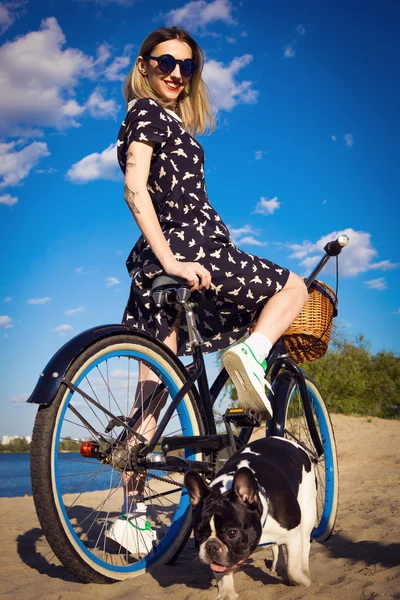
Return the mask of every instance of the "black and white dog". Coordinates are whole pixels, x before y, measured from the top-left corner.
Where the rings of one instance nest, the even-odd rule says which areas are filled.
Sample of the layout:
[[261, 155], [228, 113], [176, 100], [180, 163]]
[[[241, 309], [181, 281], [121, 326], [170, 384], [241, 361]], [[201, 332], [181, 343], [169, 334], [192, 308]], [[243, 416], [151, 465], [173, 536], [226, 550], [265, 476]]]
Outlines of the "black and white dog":
[[193, 523], [195, 540], [199, 547], [199, 556], [203, 563], [209, 564], [215, 574], [219, 592], [217, 600], [234, 600], [238, 597], [234, 590], [233, 575], [259, 545], [273, 543], [274, 554], [273, 571], [276, 566], [279, 545], [287, 545], [287, 576], [291, 584], [310, 585], [309, 566], [310, 535], [316, 520], [316, 481], [312, 463], [307, 453], [298, 445], [282, 438], [272, 437], [254, 441], [233, 455], [208, 487], [198, 473], [190, 470], [185, 476], [185, 485], [189, 493], [193, 511]]

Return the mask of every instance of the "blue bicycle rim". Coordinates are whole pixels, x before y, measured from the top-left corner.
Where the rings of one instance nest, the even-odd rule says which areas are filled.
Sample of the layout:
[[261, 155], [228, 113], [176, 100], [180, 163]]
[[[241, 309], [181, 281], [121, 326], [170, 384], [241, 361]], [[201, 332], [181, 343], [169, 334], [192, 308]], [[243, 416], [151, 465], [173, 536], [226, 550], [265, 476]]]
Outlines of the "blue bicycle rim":
[[[167, 533], [153, 551], [135, 564], [124, 567], [113, 565], [100, 559], [89, 551], [76, 534], [71, 524], [63, 503], [58, 468], [58, 452], [55, 452], [54, 468], [55, 472], [56, 491], [65, 522], [77, 544], [89, 559], [109, 571], [111, 576], [113, 572], [135, 572], [146, 568], [161, 558], [163, 554], [167, 551], [178, 535], [181, 529], [190, 505], [190, 500], [187, 491], [183, 488], [179, 503], [172, 522]], [[167, 387], [171, 396], [175, 396], [179, 389], [167, 372], [162, 369], [159, 364], [148, 356], [134, 351], [125, 350], [111, 352], [102, 356], [89, 365], [74, 384], [76, 386], [99, 364], [108, 359], [119, 356], [130, 357], [143, 361], [152, 366]], [[179, 406], [178, 416], [184, 435], [193, 435], [193, 429], [185, 403], [182, 401]], [[65, 402], [58, 425], [55, 438], [55, 448], [59, 448], [60, 436], [65, 414], [73, 395], [71, 392]], [[186, 449], [185, 458], [191, 459], [195, 453], [194, 449]]]
[[[332, 511], [334, 498], [335, 472], [335, 466], [332, 449], [329, 426], [324, 412], [321, 407], [320, 401], [311, 388], [307, 384], [307, 379], [306, 384], [312, 407], [318, 423], [324, 451], [325, 471], [325, 494], [322, 514], [318, 526], [314, 528], [311, 534], [312, 539], [317, 538], [323, 534], [328, 525]], [[293, 388], [290, 398], [291, 402], [292, 396], [298, 388], [297, 386]]]

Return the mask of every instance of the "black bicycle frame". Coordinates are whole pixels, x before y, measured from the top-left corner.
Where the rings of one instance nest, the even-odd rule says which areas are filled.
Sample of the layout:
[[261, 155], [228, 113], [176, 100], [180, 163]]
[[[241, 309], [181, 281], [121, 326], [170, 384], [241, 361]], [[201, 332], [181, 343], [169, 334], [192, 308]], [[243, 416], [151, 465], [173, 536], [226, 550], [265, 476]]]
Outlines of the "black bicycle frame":
[[[143, 457], [154, 450], [175, 410], [188, 391], [195, 388], [196, 381], [198, 386], [195, 395], [198, 407], [205, 429], [205, 435], [213, 436], [217, 447], [217, 438], [224, 438], [223, 445], [225, 445], [226, 434], [217, 434], [213, 410], [213, 406], [229, 377], [224, 367], [220, 372], [209, 389], [203, 353], [199, 345], [195, 345], [192, 350], [193, 362], [185, 368], [190, 376], [175, 396], [157, 427], [152, 439], [147, 441], [132, 429], [140, 417], [140, 410], [126, 422], [106, 411], [124, 430], [117, 441], [121, 441], [130, 434], [135, 436], [144, 444], [138, 454]], [[267, 359], [268, 368], [267, 373], [271, 371], [272, 393], [271, 399], [274, 410], [274, 418], [266, 423], [267, 435], [284, 435], [284, 428], [287, 393], [291, 384], [294, 380], [298, 386], [311, 438], [318, 456], [323, 455], [323, 446], [315, 423], [303, 373], [299, 366], [288, 356], [283, 337], [275, 343]], [[339, 254], [342, 248], [338, 240], [328, 243], [325, 247], [325, 254], [305, 281], [308, 289], [331, 257]], [[242, 429], [239, 435], [239, 439], [242, 444], [246, 444], [250, 439], [253, 428]], [[83, 394], [79, 389], [64, 378], [63, 382], [75, 392]], [[190, 447], [191, 440], [195, 441], [197, 436], [187, 437], [183, 447]], [[144, 400], [143, 411], [147, 408], [151, 401], [151, 395]], [[98, 404], [85, 393], [85, 399], [97, 405]]]

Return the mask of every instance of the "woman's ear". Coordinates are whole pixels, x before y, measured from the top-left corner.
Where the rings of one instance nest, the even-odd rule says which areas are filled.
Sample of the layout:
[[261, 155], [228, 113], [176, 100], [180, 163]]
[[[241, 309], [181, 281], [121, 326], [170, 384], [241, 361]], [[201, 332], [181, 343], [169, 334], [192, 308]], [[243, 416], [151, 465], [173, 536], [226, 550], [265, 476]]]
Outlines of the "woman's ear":
[[144, 76], [148, 75], [147, 74], [147, 66], [146, 62], [142, 56], [138, 56], [136, 65], [137, 64], [139, 72]]

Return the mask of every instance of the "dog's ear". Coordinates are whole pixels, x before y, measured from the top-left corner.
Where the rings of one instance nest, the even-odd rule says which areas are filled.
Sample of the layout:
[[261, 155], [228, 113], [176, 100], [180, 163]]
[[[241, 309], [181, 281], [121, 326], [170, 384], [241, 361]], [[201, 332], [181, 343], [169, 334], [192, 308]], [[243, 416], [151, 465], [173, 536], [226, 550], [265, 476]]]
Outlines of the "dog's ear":
[[248, 467], [241, 467], [235, 474], [232, 484], [232, 489], [235, 495], [239, 498], [241, 502], [253, 506], [257, 505], [258, 501], [259, 501], [258, 486], [253, 473]]
[[192, 470], [186, 473], [184, 477], [184, 484], [189, 493], [191, 505], [194, 509], [201, 504], [204, 500], [210, 493], [209, 489], [199, 474]]

